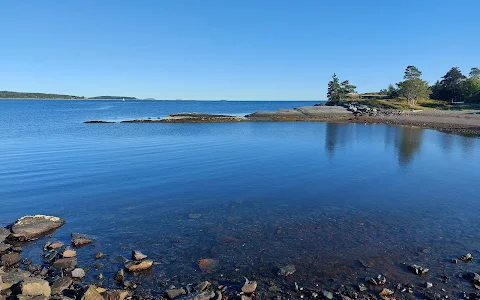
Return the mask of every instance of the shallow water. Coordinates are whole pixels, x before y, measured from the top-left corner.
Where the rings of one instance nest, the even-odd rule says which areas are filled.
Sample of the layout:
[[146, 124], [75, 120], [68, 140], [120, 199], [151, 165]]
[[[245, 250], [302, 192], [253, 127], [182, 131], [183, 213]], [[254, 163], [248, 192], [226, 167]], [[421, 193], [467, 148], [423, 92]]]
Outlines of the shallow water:
[[[295, 122], [289, 123], [150, 124], [82, 124], [84, 120], [158, 117], [181, 111], [234, 114], [294, 107], [313, 103], [277, 102], [150, 102], [0, 101], [0, 224], [5, 225], [26, 214], [48, 214], [66, 218], [67, 224], [56, 232], [53, 238], [68, 241], [70, 232], [82, 232], [95, 237], [95, 244], [79, 250], [80, 266], [92, 267], [94, 252], [104, 251], [103, 268], [87, 273], [90, 281], [101, 271], [111, 285], [111, 275], [122, 266], [116, 259], [119, 254], [128, 257], [131, 249], [141, 250], [157, 262], [151, 273], [136, 277], [147, 288], [173, 283], [194, 283], [202, 279], [241, 283], [244, 276], [274, 281], [276, 285], [291, 286], [295, 281], [329, 287], [350, 283], [362, 282], [364, 277], [382, 273], [392, 282], [410, 282], [420, 285], [427, 279], [410, 274], [403, 263], [418, 263], [431, 269], [429, 280], [442, 287], [439, 276], [445, 274], [453, 278], [463, 271], [480, 271], [479, 263], [451, 265], [450, 259], [468, 252], [480, 258], [480, 207], [477, 182], [480, 177], [480, 140], [416, 128], [378, 125]], [[209, 273], [201, 272], [195, 262], [204, 258], [218, 259], [218, 267]], [[284, 280], [277, 275], [278, 267], [295, 263], [298, 272]], [[39, 260], [40, 247], [26, 246], [26, 252]], [[457, 283], [467, 290], [472, 287], [457, 278]], [[189, 218], [190, 213], [202, 214], [198, 219]], [[42, 245], [48, 237], [32, 244]], [[358, 260], [372, 267], [364, 268]]]

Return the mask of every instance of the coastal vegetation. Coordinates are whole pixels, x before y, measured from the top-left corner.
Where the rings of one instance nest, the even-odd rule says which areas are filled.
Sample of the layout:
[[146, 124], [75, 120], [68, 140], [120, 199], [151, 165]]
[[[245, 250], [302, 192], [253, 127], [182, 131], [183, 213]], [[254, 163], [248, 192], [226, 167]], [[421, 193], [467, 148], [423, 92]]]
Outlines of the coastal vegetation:
[[[385, 89], [375, 92], [359, 94], [355, 92], [355, 86], [349, 84], [347, 79], [347, 86], [342, 86], [335, 73], [332, 79], [328, 84], [327, 105], [341, 105], [353, 102], [357, 102], [374, 107], [388, 109], [479, 109], [480, 101], [480, 68], [472, 67], [467, 77], [465, 76], [458, 67], [453, 67], [444, 75], [432, 85], [422, 78], [422, 72], [415, 66], [408, 66], [404, 72], [403, 81], [396, 83], [395, 85], [391, 84]], [[348, 89], [351, 85], [354, 89]]]

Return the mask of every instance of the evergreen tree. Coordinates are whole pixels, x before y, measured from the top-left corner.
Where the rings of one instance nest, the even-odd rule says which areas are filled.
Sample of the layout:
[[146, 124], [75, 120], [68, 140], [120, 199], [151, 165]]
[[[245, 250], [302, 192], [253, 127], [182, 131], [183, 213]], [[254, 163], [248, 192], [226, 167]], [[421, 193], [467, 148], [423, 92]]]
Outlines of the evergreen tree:
[[457, 101], [463, 99], [462, 94], [462, 85], [466, 78], [461, 72], [458, 67], [453, 67], [442, 77], [442, 81], [440, 82], [443, 88], [442, 96], [442, 100], [448, 100]]
[[328, 87], [327, 96], [328, 101], [334, 103], [340, 101], [341, 95], [341, 91], [340, 93], [341, 87], [339, 80], [335, 73], [334, 74], [332, 77], [332, 80], [328, 83]]
[[470, 78], [475, 78], [480, 79], [480, 69], [476, 67], [472, 67], [470, 72], [469, 75]]
[[416, 67], [412, 66], [408, 66], [405, 71], [404, 81], [397, 84], [400, 95], [405, 97], [410, 105], [415, 105], [419, 99], [424, 99], [429, 97], [430, 91], [428, 83], [420, 78], [421, 74], [422, 74]]

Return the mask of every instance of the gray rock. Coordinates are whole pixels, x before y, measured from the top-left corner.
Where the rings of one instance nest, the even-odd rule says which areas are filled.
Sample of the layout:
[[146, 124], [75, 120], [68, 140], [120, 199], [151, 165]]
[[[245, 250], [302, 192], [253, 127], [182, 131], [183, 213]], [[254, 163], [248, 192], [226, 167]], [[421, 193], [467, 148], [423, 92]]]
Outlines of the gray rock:
[[27, 296], [50, 296], [51, 294], [51, 289], [48, 282], [45, 280], [37, 278], [31, 277], [30, 278], [26, 278], [21, 282], [20, 286], [22, 293], [22, 295]]
[[75, 247], [79, 247], [87, 245], [92, 243], [93, 241], [92, 239], [88, 238], [85, 234], [73, 233], [71, 235], [72, 243]]
[[59, 294], [61, 293], [71, 285], [73, 281], [72, 278], [68, 277], [61, 277], [54, 282], [51, 287], [51, 294], [54, 295]]
[[139, 261], [144, 259], [147, 258], [147, 255], [144, 254], [139, 251], [134, 250], [133, 252], [132, 250], [132, 259], [136, 261]]
[[76, 268], [72, 271], [71, 276], [74, 278], [81, 278], [85, 277], [85, 273], [84, 269], [80, 268]]
[[333, 293], [324, 290], [323, 292], [322, 290], [322, 293], [323, 297], [330, 300], [333, 299]]
[[8, 267], [6, 268], [11, 267], [16, 265], [19, 264], [20, 260], [21, 260], [21, 256], [19, 253], [13, 252], [11, 253], [10, 253], [2, 255], [1, 259], [3, 266]]
[[123, 269], [120, 269], [116, 274], [114, 278], [117, 283], [123, 283], [125, 278], [125, 277]]
[[123, 300], [127, 297], [129, 296], [129, 292], [124, 290], [109, 290], [102, 293], [101, 294], [105, 300]]
[[29, 277], [31, 273], [20, 269], [14, 269], [2, 274], [2, 283], [0, 287], [0, 290], [4, 290], [8, 289], [14, 285]]
[[6, 238], [10, 235], [10, 230], [6, 229], [7, 228], [0, 227], [0, 243], [4, 242]]
[[415, 274], [420, 275], [422, 275], [428, 273], [429, 269], [413, 264], [415, 265], [412, 265], [408, 266], [408, 269]]
[[12, 227], [12, 236], [18, 239], [23, 241], [27, 240], [31, 240], [50, 232], [65, 224], [65, 220], [53, 216], [39, 215], [33, 216], [26, 216], [21, 218], [14, 223]]
[[207, 288], [211, 286], [211, 283], [209, 281], [206, 281], [199, 283], [196, 288], [197, 292], [202, 292], [206, 290]]
[[242, 292], [246, 294], [249, 294], [254, 293], [257, 287], [257, 282], [255, 281], [250, 281], [246, 278], [244, 279], [246, 280], [242, 288]]
[[463, 261], [464, 262], [468, 262], [472, 260], [473, 259], [473, 255], [472, 257], [471, 253], [466, 253], [466, 254], [461, 256], [460, 258], [459, 256], [459, 260]]
[[74, 257], [70, 258], [64, 258], [58, 259], [52, 264], [53, 268], [58, 269], [66, 269], [64, 270], [74, 269], [77, 265], [77, 259]]
[[198, 293], [194, 293], [181, 298], [183, 300], [208, 300], [214, 297], [215, 297], [215, 293], [212, 291], [204, 291], [206, 292]]
[[91, 285], [87, 287], [86, 287], [81, 291], [79, 296], [78, 299], [81, 300], [104, 300], [104, 299], [100, 293], [99, 294], [95, 287], [96, 286]]
[[3, 254], [7, 253], [12, 247], [11, 245], [7, 244], [0, 244], [0, 257]]
[[288, 276], [294, 274], [296, 272], [296, 268], [295, 265], [287, 265], [287, 266], [280, 268], [280, 270], [278, 274], [282, 276]]
[[359, 284], [358, 287], [359, 291], [362, 292], [367, 290], [367, 287], [363, 284]]
[[173, 299], [178, 297], [182, 295], [185, 295], [186, 293], [185, 289], [181, 288], [172, 288], [174, 289], [170, 289], [166, 290], [166, 293], [169, 299]]

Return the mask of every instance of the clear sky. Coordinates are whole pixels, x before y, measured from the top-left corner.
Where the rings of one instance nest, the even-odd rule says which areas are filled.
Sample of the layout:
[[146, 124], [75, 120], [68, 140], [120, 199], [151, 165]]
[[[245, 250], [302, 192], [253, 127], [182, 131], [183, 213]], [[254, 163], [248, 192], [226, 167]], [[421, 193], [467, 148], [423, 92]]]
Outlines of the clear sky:
[[362, 0], [329, 1], [325, 0], [93, 0], [70, 1], [60, 0], [36, 0], [14, 1], [0, 0], [0, 90], [63, 93], [85, 96], [108, 95], [136, 96], [141, 98], [176, 99], [317, 100], [326, 98], [327, 83], [335, 71], [341, 80], [348, 79], [357, 86], [359, 92], [377, 91], [401, 80], [406, 65], [415, 65], [422, 71], [426, 80], [434, 82], [456, 65], [466, 74], [474, 66], [480, 67], [480, 0]]

